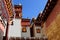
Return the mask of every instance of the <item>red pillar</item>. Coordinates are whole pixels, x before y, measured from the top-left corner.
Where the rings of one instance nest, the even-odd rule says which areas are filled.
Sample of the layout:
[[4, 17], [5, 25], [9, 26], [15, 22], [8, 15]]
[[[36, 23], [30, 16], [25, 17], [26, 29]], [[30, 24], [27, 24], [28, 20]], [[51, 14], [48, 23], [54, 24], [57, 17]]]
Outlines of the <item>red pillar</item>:
[[9, 25], [7, 21], [6, 33], [5, 36], [6, 36], [6, 40], [8, 40], [8, 33]]

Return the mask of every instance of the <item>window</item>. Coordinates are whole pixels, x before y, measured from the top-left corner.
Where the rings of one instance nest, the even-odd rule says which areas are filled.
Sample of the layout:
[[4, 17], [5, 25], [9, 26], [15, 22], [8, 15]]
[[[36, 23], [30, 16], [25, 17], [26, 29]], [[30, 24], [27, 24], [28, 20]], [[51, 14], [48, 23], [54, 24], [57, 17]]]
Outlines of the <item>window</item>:
[[15, 11], [17, 19], [18, 17], [19, 19], [19, 12], [17, 11]]
[[39, 33], [40, 33], [40, 29], [36, 29], [36, 32]]
[[23, 27], [22, 30], [22, 32], [27, 32], [27, 31], [26, 27]]
[[13, 25], [13, 22], [10, 24]]

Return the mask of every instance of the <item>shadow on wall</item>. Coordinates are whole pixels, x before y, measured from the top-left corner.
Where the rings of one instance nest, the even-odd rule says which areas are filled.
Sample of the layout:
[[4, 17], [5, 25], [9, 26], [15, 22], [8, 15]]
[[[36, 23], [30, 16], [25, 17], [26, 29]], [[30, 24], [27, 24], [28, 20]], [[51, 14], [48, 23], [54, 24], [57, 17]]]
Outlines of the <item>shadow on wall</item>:
[[[11, 40], [49, 40], [46, 38], [47, 39], [41, 38], [35, 38], [33, 37], [29, 38], [25, 38], [21, 37], [23, 38], [17, 37], [12, 37], [8, 39]], [[6, 37], [3, 37], [3, 40], [5, 40]]]

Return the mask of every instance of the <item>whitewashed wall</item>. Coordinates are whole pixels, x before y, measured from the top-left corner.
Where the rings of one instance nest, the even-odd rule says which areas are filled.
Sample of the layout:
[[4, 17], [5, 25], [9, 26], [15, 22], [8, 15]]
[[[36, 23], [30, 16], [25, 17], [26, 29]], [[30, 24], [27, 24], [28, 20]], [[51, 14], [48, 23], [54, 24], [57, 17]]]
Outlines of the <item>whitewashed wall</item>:
[[2, 23], [0, 21], [0, 40], [4, 39], [3, 38], [4, 31], [4, 27]]
[[21, 37], [21, 19], [14, 19], [16, 20], [12, 23], [14, 24], [9, 26], [9, 31], [8, 36], [11, 37]]
[[26, 27], [27, 31], [28, 32], [21, 32], [21, 37], [30, 37], [30, 27]]
[[[35, 36], [36, 37], [37, 37], [41, 38], [42, 34], [41, 33], [37, 33], [36, 30], [36, 29], [41, 29], [41, 27], [39, 26], [35, 26], [34, 29], [35, 34], [34, 32]], [[42, 30], [40, 30], [40, 31], [41, 31]]]
[[2, 36], [5, 36], [6, 30], [7, 25], [6, 27], [7, 23], [7, 22], [4, 18], [5, 21], [4, 21], [6, 25], [5, 24], [4, 31], [4, 35]]
[[4, 39], [3, 38], [3, 33], [0, 29], [0, 40]]

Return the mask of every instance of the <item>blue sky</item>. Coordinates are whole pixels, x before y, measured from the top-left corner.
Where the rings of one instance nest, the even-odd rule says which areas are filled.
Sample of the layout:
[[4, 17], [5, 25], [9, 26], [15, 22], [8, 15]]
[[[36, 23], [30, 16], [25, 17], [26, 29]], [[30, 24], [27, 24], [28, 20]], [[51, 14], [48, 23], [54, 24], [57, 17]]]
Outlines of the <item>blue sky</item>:
[[36, 18], [41, 11], [43, 11], [45, 6], [47, 2], [47, 0], [12, 0], [14, 6], [15, 3], [16, 5], [17, 3], [17, 5], [21, 3], [23, 7], [22, 12], [23, 16], [22, 14], [23, 18], [27, 18], [27, 17], [31, 19], [34, 17]]

